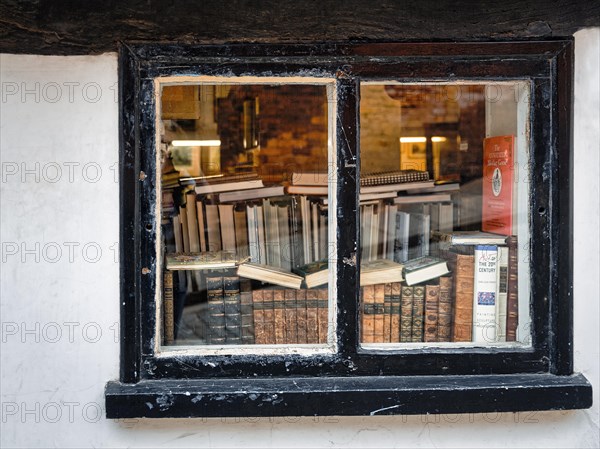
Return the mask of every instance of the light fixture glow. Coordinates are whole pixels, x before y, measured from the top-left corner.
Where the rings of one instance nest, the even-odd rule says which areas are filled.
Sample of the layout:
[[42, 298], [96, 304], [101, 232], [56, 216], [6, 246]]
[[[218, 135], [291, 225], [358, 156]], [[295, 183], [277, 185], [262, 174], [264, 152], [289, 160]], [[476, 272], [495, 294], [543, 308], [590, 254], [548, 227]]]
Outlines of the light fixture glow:
[[401, 143], [425, 143], [426, 141], [426, 137], [401, 137], [400, 140]]
[[221, 140], [172, 140], [171, 145], [176, 147], [187, 146], [193, 146], [212, 147], [216, 147], [221, 145]]
[[[401, 137], [400, 140], [401, 143], [424, 143], [428, 140], [427, 139], [426, 137]], [[430, 138], [432, 142], [444, 142], [448, 139], [445, 137], [438, 136], [434, 136]]]

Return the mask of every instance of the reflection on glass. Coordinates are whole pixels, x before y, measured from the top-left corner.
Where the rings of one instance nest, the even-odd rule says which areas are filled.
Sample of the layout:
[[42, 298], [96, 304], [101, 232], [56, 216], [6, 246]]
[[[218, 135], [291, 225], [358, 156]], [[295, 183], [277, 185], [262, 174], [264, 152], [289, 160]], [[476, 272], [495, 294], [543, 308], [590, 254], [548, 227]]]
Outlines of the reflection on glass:
[[245, 351], [265, 345], [295, 346], [331, 344], [329, 325], [330, 304], [328, 251], [329, 223], [327, 168], [330, 161], [331, 121], [334, 104], [326, 102], [333, 86], [331, 81], [311, 80], [286, 84], [282, 78], [276, 84], [211, 82], [192, 84], [158, 84], [161, 94], [159, 113], [162, 145], [160, 149], [162, 198], [161, 205], [163, 266], [161, 316], [163, 346], [202, 346], [228, 352], [241, 345]]
[[[370, 347], [375, 344], [390, 348], [392, 343], [420, 343], [415, 346], [457, 343], [464, 345], [530, 344], [528, 236], [528, 186], [527, 182], [529, 86], [526, 82], [500, 83], [407, 84], [395, 83], [364, 83], [361, 87], [361, 183], [360, 194], [361, 274], [360, 341]], [[365, 271], [375, 271], [377, 275], [367, 279]]]

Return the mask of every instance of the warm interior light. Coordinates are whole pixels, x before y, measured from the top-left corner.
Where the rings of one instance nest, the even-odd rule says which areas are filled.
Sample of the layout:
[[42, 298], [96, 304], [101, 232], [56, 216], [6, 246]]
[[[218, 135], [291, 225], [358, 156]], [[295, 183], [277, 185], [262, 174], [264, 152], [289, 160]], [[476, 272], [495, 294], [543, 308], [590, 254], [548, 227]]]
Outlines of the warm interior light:
[[[425, 143], [427, 139], [425, 138], [427, 137], [401, 137], [400, 140], [401, 143]], [[444, 142], [448, 139], [445, 137], [437, 136], [433, 136], [431, 139], [432, 142]]]
[[195, 146], [214, 147], [222, 145], [220, 140], [172, 140], [171, 145], [176, 147], [187, 146]]
[[426, 137], [401, 137], [400, 140], [401, 143], [425, 143], [426, 141]]

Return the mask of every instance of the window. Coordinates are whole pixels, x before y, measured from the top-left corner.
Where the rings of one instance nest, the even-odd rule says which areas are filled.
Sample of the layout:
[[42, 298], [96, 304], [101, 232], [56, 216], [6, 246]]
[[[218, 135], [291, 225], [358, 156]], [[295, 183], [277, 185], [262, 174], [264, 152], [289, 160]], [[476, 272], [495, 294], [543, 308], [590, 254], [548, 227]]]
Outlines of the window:
[[325, 45], [321, 46], [123, 47], [121, 54], [121, 297], [122, 303], [121, 378], [106, 387], [108, 417], [326, 415], [501, 411], [583, 408], [591, 406], [591, 387], [584, 377], [572, 372], [571, 166], [570, 161], [571, 41], [501, 43]]

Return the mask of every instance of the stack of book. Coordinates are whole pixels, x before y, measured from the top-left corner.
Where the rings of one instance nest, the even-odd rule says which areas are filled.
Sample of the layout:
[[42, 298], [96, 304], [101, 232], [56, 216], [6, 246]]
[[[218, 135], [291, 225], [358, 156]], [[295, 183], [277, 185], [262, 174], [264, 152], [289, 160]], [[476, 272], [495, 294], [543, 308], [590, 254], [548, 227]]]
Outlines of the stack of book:
[[[456, 232], [451, 234], [439, 234], [433, 236], [447, 245], [443, 254], [450, 272], [442, 273], [444, 266], [434, 263], [437, 258], [427, 257], [419, 264], [412, 261], [404, 266], [404, 282], [380, 284], [361, 288], [361, 334], [363, 343], [424, 342], [471, 342], [485, 344], [516, 341], [516, 333], [518, 322], [517, 238], [513, 236], [503, 236], [479, 232]], [[417, 275], [411, 279], [411, 273]]]
[[[328, 324], [328, 293], [326, 288], [308, 289], [288, 289], [272, 287], [267, 288], [251, 285], [251, 281], [229, 273], [215, 272], [206, 275], [207, 302], [201, 311], [201, 324], [202, 334], [198, 336], [205, 344], [218, 346], [225, 345], [272, 344], [319, 344], [327, 342]], [[173, 328], [172, 313], [167, 306], [164, 314], [165, 332], [165, 344], [173, 344]], [[165, 282], [165, 298], [169, 298], [169, 284]]]
[[[360, 176], [360, 192], [359, 201], [363, 203], [397, 197], [400, 192], [422, 189], [433, 188], [435, 183], [429, 179], [428, 171], [408, 170], [398, 170], [385, 172], [369, 173]], [[291, 177], [289, 185], [286, 190], [288, 194], [296, 194], [318, 196], [326, 196], [329, 184], [335, 180], [333, 174], [325, 172], [294, 172]]]

